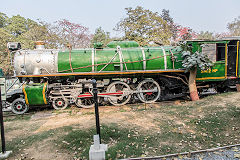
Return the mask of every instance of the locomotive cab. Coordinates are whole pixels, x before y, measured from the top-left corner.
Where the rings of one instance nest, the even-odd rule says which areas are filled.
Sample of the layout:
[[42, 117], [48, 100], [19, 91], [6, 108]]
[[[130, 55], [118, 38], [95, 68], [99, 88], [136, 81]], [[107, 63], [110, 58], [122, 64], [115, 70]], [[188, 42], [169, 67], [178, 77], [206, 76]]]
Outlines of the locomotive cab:
[[236, 88], [236, 84], [240, 84], [239, 73], [239, 45], [240, 37], [228, 37], [230, 38], [219, 39], [221, 40], [209, 41], [199, 40], [189, 41], [187, 42], [193, 46], [193, 50], [198, 51], [202, 51], [203, 54], [207, 55], [209, 59], [213, 62], [213, 67], [212, 65], [209, 69], [205, 70], [198, 69], [197, 74], [196, 80], [198, 83], [198, 85], [209, 85], [217, 89], [217, 91], [225, 91], [231, 89]]

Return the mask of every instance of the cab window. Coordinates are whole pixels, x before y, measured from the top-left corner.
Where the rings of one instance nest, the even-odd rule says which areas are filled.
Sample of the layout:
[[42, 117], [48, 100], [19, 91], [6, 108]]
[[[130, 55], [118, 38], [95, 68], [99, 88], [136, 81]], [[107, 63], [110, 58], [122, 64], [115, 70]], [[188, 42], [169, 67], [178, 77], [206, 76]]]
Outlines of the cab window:
[[204, 44], [202, 47], [202, 53], [208, 56], [208, 57], [212, 62], [216, 62], [217, 61], [216, 56], [216, 44]]
[[217, 46], [216, 60], [218, 61], [222, 61], [225, 60], [225, 44], [223, 43], [218, 43]]

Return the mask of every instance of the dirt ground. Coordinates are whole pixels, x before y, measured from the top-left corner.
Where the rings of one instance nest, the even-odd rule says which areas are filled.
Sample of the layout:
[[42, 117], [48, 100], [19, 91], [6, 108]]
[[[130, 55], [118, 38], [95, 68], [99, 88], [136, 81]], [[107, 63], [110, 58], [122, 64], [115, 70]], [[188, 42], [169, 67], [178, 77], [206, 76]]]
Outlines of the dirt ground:
[[[207, 97], [197, 102], [182, 101], [178, 100], [167, 102], [161, 102], [154, 104], [140, 104], [121, 106], [102, 106], [99, 108], [100, 116], [100, 123], [103, 124], [114, 123], [124, 127], [133, 126], [144, 132], [162, 132], [159, 123], [163, 121], [173, 121], [177, 124], [181, 124], [183, 127], [181, 132], [189, 132], [193, 133], [195, 132], [194, 128], [190, 128], [190, 126], [186, 125], [186, 119], [182, 119], [174, 115], [174, 112], [179, 112], [179, 108], [186, 108], [186, 106], [194, 105], [195, 106], [187, 116], [190, 117], [202, 117], [205, 113], [201, 110], [213, 104], [211, 98]], [[62, 111], [46, 110], [34, 113], [32, 111], [30, 120], [16, 120], [12, 121], [10, 120], [5, 122], [6, 140], [10, 141], [16, 138], [30, 136], [54, 129], [60, 128], [66, 126], [74, 126], [83, 129], [90, 128], [95, 126], [95, 121], [94, 108], [88, 109], [81, 109], [74, 107], [70, 107], [70, 108]], [[59, 138], [55, 135], [32, 144], [32, 145], [22, 149], [20, 153], [9, 158], [9, 160], [24, 159], [72, 159], [72, 155], [69, 153], [59, 151], [57, 145], [53, 143], [53, 139]], [[233, 104], [240, 107], [239, 101], [240, 97], [240, 93], [234, 93], [234, 97], [232, 94], [214, 97], [214, 105], [217, 106], [227, 107], [228, 104]], [[171, 106], [174, 104], [175, 108], [171, 108], [172, 113], [168, 114], [168, 108], [165, 113], [164, 107]], [[147, 110], [143, 112], [136, 112], [136, 110]], [[163, 113], [159, 111], [163, 109]], [[158, 122], [156, 124], [156, 116]], [[21, 140], [20, 143], [24, 143]]]
[[[9, 141], [15, 138], [28, 135], [32, 135], [53, 129], [61, 128], [61, 127], [74, 125], [80, 128], [90, 128], [95, 126], [95, 119], [94, 108], [88, 109], [81, 109], [74, 107], [70, 107], [72, 108], [62, 111], [56, 113], [51, 110], [44, 111], [38, 112], [32, 115], [30, 121], [23, 121], [19, 122], [13, 121], [5, 122], [6, 130], [8, 130], [8, 126], [11, 126], [11, 131], [8, 131], [6, 135], [6, 140]], [[154, 107], [156, 108], [161, 107], [161, 103], [146, 105], [141, 104], [139, 105], [123, 106], [119, 107], [111, 106], [102, 106], [99, 108], [100, 116], [100, 123], [108, 124], [109, 123], [115, 123], [121, 126], [131, 126], [133, 125], [145, 131], [152, 129], [156, 131], [161, 130], [152, 120], [152, 119], [157, 116], [153, 113], [146, 113], [143, 118], [142, 113], [134, 112], [134, 108], [144, 108]], [[60, 153], [55, 145], [51, 143], [51, 139], [44, 139], [43, 141], [33, 144], [31, 147], [23, 149], [22, 154], [9, 158], [9, 160], [13, 160], [21, 158], [24, 159], [37, 159], [41, 160], [48, 159], [70, 159], [73, 157], [67, 153]], [[167, 118], [173, 119], [171, 116]], [[162, 116], [166, 116], [163, 113]]]

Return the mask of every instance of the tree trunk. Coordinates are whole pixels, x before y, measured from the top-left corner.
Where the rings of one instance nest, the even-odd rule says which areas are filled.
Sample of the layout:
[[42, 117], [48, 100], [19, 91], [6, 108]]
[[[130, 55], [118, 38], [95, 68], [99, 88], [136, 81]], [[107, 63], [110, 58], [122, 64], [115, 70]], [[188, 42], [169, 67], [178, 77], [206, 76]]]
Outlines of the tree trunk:
[[240, 92], [240, 84], [236, 84], [237, 92]]
[[196, 101], [200, 99], [199, 98], [196, 85], [196, 80], [197, 68], [193, 69], [195, 70], [190, 70], [189, 81], [189, 86], [190, 96], [192, 101]]

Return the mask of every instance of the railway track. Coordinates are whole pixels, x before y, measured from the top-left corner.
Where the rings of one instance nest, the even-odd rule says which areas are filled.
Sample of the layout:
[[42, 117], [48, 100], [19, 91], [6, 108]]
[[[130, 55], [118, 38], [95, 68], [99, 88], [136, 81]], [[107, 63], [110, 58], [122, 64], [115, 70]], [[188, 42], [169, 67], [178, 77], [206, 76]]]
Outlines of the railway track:
[[[171, 159], [178, 160], [219, 160], [217, 159], [226, 160], [236, 160], [240, 159], [240, 144], [233, 144], [235, 145], [231, 145], [220, 147], [208, 149], [195, 151], [186, 152], [170, 154], [166, 155], [151, 157], [144, 157], [132, 158], [128, 158], [128, 160], [173, 160]], [[127, 160], [126, 158], [125, 160]]]

